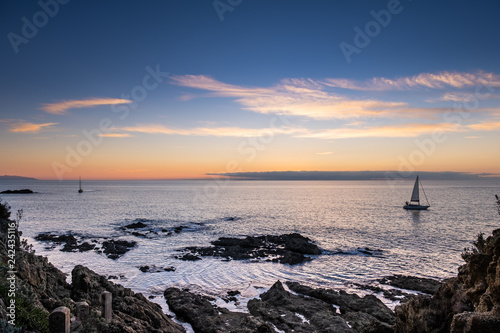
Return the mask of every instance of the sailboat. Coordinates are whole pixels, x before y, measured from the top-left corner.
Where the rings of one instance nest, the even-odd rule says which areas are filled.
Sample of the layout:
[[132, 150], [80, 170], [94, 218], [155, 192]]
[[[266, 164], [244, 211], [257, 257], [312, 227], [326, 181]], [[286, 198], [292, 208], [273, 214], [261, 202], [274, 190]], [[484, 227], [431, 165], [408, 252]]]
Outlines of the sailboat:
[[420, 202], [420, 193], [419, 178], [417, 174], [410, 201], [409, 202], [407, 201], [405, 206], [402, 208], [409, 210], [427, 210], [430, 206], [424, 191], [423, 191], [426, 202], [427, 200], [427, 205], [421, 205]]
[[79, 179], [79, 188], [78, 193], [82, 193], [83, 192], [81, 184], [81, 176]]

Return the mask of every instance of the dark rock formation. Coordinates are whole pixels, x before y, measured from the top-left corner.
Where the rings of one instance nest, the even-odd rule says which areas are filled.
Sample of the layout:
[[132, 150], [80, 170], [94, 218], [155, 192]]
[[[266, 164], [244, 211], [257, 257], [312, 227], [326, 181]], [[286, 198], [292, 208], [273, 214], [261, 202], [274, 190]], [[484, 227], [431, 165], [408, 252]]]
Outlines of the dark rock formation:
[[[190, 323], [196, 332], [274, 332], [278, 330], [286, 332], [337, 332], [392, 333], [393, 329], [390, 324], [394, 322], [394, 314], [374, 297], [363, 297], [322, 289], [315, 289], [303, 286], [297, 283], [286, 283], [300, 295], [296, 295], [286, 291], [279, 280], [266, 292], [260, 295], [260, 299], [253, 299], [248, 302], [249, 313], [231, 312], [226, 309], [217, 307], [211, 303], [211, 298], [175, 288], [168, 288], [164, 294], [166, 300], [171, 310], [180, 318]], [[230, 291], [225, 302], [235, 301], [239, 291]], [[341, 303], [340, 314], [333, 305], [337, 305]]]
[[113, 322], [109, 325], [107, 332], [179, 332], [184, 332], [184, 329], [179, 325], [172, 322], [162, 311], [161, 306], [155, 303], [151, 303], [140, 293], [135, 293], [131, 290], [120, 285], [117, 285], [109, 281], [103, 276], [97, 274], [84, 266], [78, 265], [72, 270], [72, 281], [71, 296], [74, 301], [87, 301], [91, 307], [100, 307], [101, 303], [101, 293], [106, 290], [112, 293]]
[[260, 296], [260, 300], [254, 298], [248, 302], [248, 307], [252, 315], [262, 318], [267, 322], [272, 324], [278, 329], [287, 332], [327, 332], [352, 333], [357, 332], [350, 328], [344, 319], [339, 316], [332, 305], [317, 298], [294, 295], [284, 290], [283, 285], [279, 281], [274, 284], [270, 290]]
[[390, 285], [398, 288], [417, 291], [428, 294], [432, 295], [437, 292], [437, 291], [441, 285], [441, 282], [433, 279], [413, 277], [412, 276], [395, 275], [387, 277], [378, 280], [380, 283]]
[[466, 249], [462, 256], [467, 263], [460, 267], [458, 277], [446, 280], [432, 297], [421, 296], [414, 298], [396, 309], [396, 332], [445, 332], [462, 333], [485, 332], [500, 332], [500, 229], [496, 229], [485, 241], [481, 234], [475, 244], [475, 249]]
[[273, 261], [292, 265], [311, 260], [311, 258], [303, 255], [317, 255], [321, 254], [321, 250], [308, 238], [296, 233], [277, 236], [270, 235], [253, 237], [249, 236], [243, 239], [237, 238], [222, 237], [211, 243], [215, 246], [209, 247], [189, 247], [183, 250], [194, 254], [198, 254], [202, 256], [208, 256], [221, 257], [227, 260], [244, 260], [274, 257], [273, 259], [267, 259]]
[[137, 243], [133, 241], [119, 240], [111, 240], [107, 241], [102, 242], [103, 251], [108, 257], [112, 259], [116, 259], [118, 258], [133, 248], [136, 244]]
[[150, 273], [155, 273], [167, 271], [175, 271], [176, 269], [176, 268], [172, 266], [166, 267], [158, 267], [154, 265], [150, 266], [149, 265], [145, 265], [145, 266], [138, 267], [140, 271]]
[[[347, 318], [354, 323], [353, 327], [363, 325], [363, 323], [379, 322], [388, 329], [394, 322], [394, 313], [388, 308], [376, 297], [372, 295], [361, 297], [355, 294], [350, 294], [342, 290], [336, 291], [336, 290], [320, 288], [316, 289], [293, 282], [287, 282], [288, 287], [292, 290], [298, 293], [321, 300], [329, 304], [338, 306], [343, 317], [350, 314]], [[360, 322], [355, 318], [359, 318]]]
[[[50, 242], [56, 244], [65, 244], [61, 250], [62, 252], [84, 252], [94, 250], [100, 253], [104, 253], [111, 259], [117, 259], [136, 246], [136, 242], [123, 240], [105, 240], [96, 238], [92, 239], [93, 244], [82, 240], [83, 236], [76, 237], [71, 233], [60, 235], [52, 233], [41, 233], [35, 237], [36, 240], [46, 242]], [[103, 242], [98, 247], [96, 243], [99, 243], [99, 241]]]
[[0, 194], [29, 194], [36, 193], [29, 189], [22, 189], [20, 190], [7, 190], [0, 192]]

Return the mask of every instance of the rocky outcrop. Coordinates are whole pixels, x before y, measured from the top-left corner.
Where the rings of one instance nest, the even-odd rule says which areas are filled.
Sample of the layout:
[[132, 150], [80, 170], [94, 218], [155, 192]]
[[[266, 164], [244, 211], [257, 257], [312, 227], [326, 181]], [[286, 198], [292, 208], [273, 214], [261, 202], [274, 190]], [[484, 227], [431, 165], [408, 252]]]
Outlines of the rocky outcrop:
[[500, 229], [496, 229], [486, 240], [481, 234], [474, 243], [475, 248], [466, 250], [462, 255], [466, 264], [460, 267], [457, 277], [445, 281], [432, 297], [419, 296], [396, 308], [396, 332], [448, 332], [459, 333], [488, 332], [499, 332], [500, 322]]
[[[356, 295], [324, 289], [315, 289], [295, 283], [287, 283], [288, 287], [296, 293], [287, 292], [279, 280], [266, 292], [260, 295], [259, 299], [253, 299], [248, 302], [248, 313], [234, 312], [213, 305], [210, 298], [193, 293], [188, 290], [182, 290], [175, 288], [168, 288], [164, 294], [166, 300], [171, 310], [180, 318], [190, 323], [196, 332], [208, 333], [215, 332], [273, 332], [277, 331], [292, 332], [340, 332], [353, 333], [357, 332], [388, 333], [393, 332], [391, 325], [394, 321], [394, 314], [377, 299], [370, 296], [360, 297]], [[239, 292], [231, 291], [228, 295], [226, 302], [234, 301]]]
[[210, 303], [211, 299], [205, 296], [198, 295], [187, 290], [182, 290], [175, 288], [168, 288], [164, 293], [167, 302], [171, 310], [175, 313], [177, 317], [191, 324], [196, 333], [221, 333], [225, 332], [240, 333], [248, 333], [255, 332], [270, 333], [274, 332], [269, 325], [262, 320], [245, 313], [237, 312], [232, 312], [224, 308], [220, 308]]
[[44, 242], [49, 242], [57, 245], [64, 244], [61, 251], [66, 252], [84, 252], [92, 250], [97, 252], [106, 254], [109, 259], [117, 259], [135, 247], [137, 242], [117, 239], [99, 238], [89, 238], [90, 243], [84, 239], [86, 238], [80, 235], [76, 236], [72, 233], [60, 234], [62, 235], [48, 232], [38, 234], [35, 238], [36, 240]]
[[87, 301], [91, 307], [99, 308], [101, 305], [101, 295], [103, 291], [107, 291], [111, 292], [112, 296], [113, 320], [107, 329], [107, 332], [158, 332], [184, 332], [183, 327], [175, 323], [162, 312], [162, 308], [158, 304], [149, 302], [141, 293], [134, 293], [131, 289], [112, 283], [102, 276], [83, 266], [79, 265], [72, 270], [72, 277], [71, 296], [74, 301]]
[[[35, 255], [28, 244], [20, 241], [20, 234], [17, 230], [16, 222], [8, 220], [9, 214], [7, 207], [0, 202], [0, 267], [0, 332], [7, 328], [7, 321], [11, 319], [7, 315], [6, 306], [11, 298], [7, 293], [8, 287], [5, 283], [10, 275], [9, 271], [15, 269], [15, 296], [17, 308], [15, 323], [21, 327], [15, 332], [48, 332], [48, 314], [57, 307], [64, 306], [69, 307], [74, 315], [75, 303], [79, 301], [86, 301], [90, 306], [90, 317], [85, 325], [77, 321], [72, 321], [72, 332], [97, 332], [110, 333], [135, 332], [176, 333], [185, 332], [184, 328], [170, 319], [158, 304], [150, 302], [141, 294], [113, 283], [83, 266], [76, 266], [72, 272], [72, 285], [66, 283], [66, 275], [56, 268], [44, 257]], [[101, 308], [101, 295], [102, 291], [109, 291], [112, 295], [112, 321], [107, 325], [100, 316]], [[10, 268], [8, 252], [8, 239], [15, 239], [15, 264]]]
[[198, 255], [219, 257], [228, 260], [255, 260], [265, 258], [270, 261], [278, 262], [293, 265], [312, 260], [311, 258], [304, 255], [317, 255], [321, 254], [321, 250], [308, 238], [296, 233], [277, 236], [273, 235], [259, 236], [255, 237], [249, 236], [245, 238], [236, 238], [222, 237], [217, 240], [212, 242], [213, 247], [188, 247], [182, 251], [188, 251], [193, 256], [179, 256], [178, 258], [184, 260], [197, 260]]
[[361, 297], [355, 294], [350, 294], [342, 290], [336, 291], [336, 290], [320, 288], [316, 289], [293, 282], [287, 282], [288, 287], [295, 292], [321, 300], [331, 305], [338, 306], [341, 315], [349, 319], [358, 329], [363, 328], [366, 323], [378, 323], [387, 330], [391, 331], [390, 326], [394, 324], [394, 313], [376, 297], [372, 295]]
[[437, 292], [440, 286], [441, 286], [441, 282], [437, 280], [426, 278], [422, 278], [410, 276], [398, 275], [393, 275], [377, 280], [382, 284], [386, 284], [395, 287], [408, 290], [418, 291], [423, 293], [432, 295]]

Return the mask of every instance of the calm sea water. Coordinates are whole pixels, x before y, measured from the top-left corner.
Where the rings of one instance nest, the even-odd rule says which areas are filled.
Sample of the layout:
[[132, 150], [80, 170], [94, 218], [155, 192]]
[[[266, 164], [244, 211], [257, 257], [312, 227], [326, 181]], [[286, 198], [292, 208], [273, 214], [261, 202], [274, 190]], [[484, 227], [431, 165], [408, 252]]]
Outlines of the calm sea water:
[[[235, 289], [252, 293], [256, 286], [268, 287], [277, 280], [291, 280], [315, 286], [338, 288], [351, 288], [353, 283], [369, 283], [378, 278], [393, 274], [403, 274], [442, 279], [456, 275], [458, 266], [462, 264], [460, 254], [479, 232], [489, 233], [500, 226], [500, 220], [494, 204], [494, 194], [500, 194], [500, 180], [466, 181], [424, 181], [423, 185], [432, 207], [427, 211], [417, 212], [406, 211], [401, 207], [410, 195], [414, 180], [389, 182], [383, 181], [233, 181], [219, 184], [213, 181], [84, 181], [85, 193], [77, 194], [78, 184], [74, 181], [0, 181], [0, 190], [29, 188], [39, 193], [28, 195], [1, 195], [15, 211], [23, 208], [24, 216], [21, 222], [21, 230], [34, 246], [38, 254], [46, 255], [59, 268], [68, 274], [76, 264], [86, 265], [100, 274], [122, 276], [117, 282], [147, 295], [155, 295], [160, 303], [163, 290], [168, 286], [186, 287], [213, 295], [220, 295]], [[325, 252], [310, 262], [295, 266], [264, 262], [223, 261], [211, 258], [190, 262], [174, 259], [178, 249], [188, 246], [206, 246], [221, 236], [243, 237], [249, 235], [279, 234], [297, 232], [314, 240]], [[40, 232], [70, 232], [95, 237], [112, 237], [137, 241], [139, 245], [116, 261], [94, 252], [78, 253], [63, 253], [33, 239]], [[190, 228], [168, 237], [139, 238], [125, 234], [119, 227], [131, 223], [137, 219], [148, 219], [153, 226], [168, 228], [184, 225]], [[175, 272], [143, 273], [137, 268], [142, 265], [175, 266]], [[379, 255], [367, 256], [355, 251], [362, 246], [381, 251]]]

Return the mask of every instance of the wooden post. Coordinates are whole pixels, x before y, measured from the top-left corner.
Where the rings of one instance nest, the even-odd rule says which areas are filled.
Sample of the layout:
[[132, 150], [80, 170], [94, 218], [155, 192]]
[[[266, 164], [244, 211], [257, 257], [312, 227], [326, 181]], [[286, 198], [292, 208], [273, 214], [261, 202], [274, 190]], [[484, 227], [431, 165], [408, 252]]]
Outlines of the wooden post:
[[104, 291], [102, 294], [102, 315], [107, 323], [110, 323], [112, 318], [112, 295], [109, 291]]
[[69, 308], [61, 306], [55, 309], [49, 316], [49, 333], [70, 333], [70, 312]]

